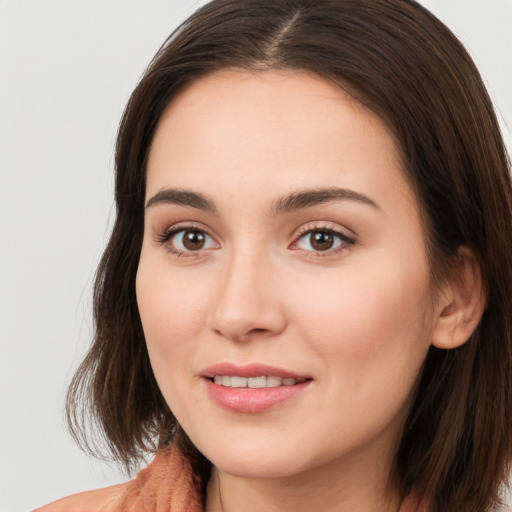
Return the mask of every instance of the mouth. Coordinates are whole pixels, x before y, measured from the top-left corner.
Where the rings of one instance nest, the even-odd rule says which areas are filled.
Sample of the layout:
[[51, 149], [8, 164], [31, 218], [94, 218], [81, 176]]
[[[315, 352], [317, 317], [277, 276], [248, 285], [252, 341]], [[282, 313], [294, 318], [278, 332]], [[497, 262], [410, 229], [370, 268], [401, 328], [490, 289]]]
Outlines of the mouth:
[[297, 379], [289, 377], [269, 376], [262, 376], [250, 377], [240, 376], [220, 375], [216, 375], [210, 379], [215, 385], [234, 388], [249, 388], [253, 389], [272, 388], [282, 386], [293, 386], [300, 383], [310, 379], [305, 378], [301, 379]]
[[239, 366], [228, 363], [221, 363], [205, 369], [201, 374], [206, 384], [208, 394], [212, 401], [223, 408], [238, 413], [260, 413], [284, 403], [295, 397], [300, 396], [313, 380], [310, 376], [300, 375], [292, 371], [266, 365], [256, 364], [244, 366]]

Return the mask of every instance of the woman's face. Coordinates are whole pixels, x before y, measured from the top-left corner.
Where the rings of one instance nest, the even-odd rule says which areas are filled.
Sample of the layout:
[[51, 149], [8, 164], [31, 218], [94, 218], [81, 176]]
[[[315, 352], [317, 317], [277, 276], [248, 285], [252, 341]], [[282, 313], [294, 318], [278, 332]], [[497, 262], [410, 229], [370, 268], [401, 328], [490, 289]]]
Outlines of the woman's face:
[[144, 238], [137, 277], [137, 299], [152, 366], [165, 400], [196, 446], [220, 469], [234, 475], [275, 477], [295, 475], [311, 470], [382, 466], [393, 457], [435, 322], [424, 235], [415, 197], [403, 174], [395, 143], [381, 119], [336, 87], [308, 73], [295, 71], [261, 72], [225, 71], [194, 83], [168, 107], [157, 128], [148, 163]]

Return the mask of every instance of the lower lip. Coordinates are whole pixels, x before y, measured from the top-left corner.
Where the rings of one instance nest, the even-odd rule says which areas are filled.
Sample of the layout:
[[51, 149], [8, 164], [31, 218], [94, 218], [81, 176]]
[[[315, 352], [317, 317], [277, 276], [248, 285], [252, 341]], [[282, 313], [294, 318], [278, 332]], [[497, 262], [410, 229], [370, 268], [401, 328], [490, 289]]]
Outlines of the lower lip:
[[256, 413], [265, 411], [279, 404], [296, 396], [300, 393], [310, 384], [310, 380], [290, 386], [281, 386], [266, 388], [235, 388], [218, 385], [213, 382], [209, 379], [205, 379], [209, 396], [214, 402], [227, 409], [235, 412], [246, 413]]

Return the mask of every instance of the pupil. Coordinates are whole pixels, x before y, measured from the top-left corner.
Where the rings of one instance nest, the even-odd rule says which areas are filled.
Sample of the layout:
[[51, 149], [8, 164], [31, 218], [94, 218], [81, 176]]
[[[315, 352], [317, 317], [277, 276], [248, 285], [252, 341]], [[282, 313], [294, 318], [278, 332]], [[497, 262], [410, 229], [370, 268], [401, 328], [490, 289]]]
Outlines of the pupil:
[[333, 246], [334, 238], [332, 234], [327, 232], [314, 232], [312, 235], [312, 239], [311, 244], [313, 248], [320, 251], [324, 251], [329, 249]]
[[200, 249], [204, 245], [205, 239], [204, 235], [200, 232], [196, 231], [190, 231], [185, 233], [183, 240], [183, 244], [187, 249], [192, 250], [196, 250]]

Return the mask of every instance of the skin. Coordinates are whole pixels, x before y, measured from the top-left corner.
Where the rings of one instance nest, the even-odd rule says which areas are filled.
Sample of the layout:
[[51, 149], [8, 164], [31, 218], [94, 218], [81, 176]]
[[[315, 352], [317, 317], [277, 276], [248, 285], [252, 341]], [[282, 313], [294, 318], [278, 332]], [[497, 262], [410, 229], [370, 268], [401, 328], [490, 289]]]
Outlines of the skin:
[[[167, 403], [191, 439], [215, 466], [209, 486], [207, 510], [243, 511], [352, 511], [398, 510], [401, 502], [397, 490], [390, 482], [391, 465], [418, 377], [441, 312], [430, 283], [424, 233], [415, 196], [405, 178], [395, 142], [381, 119], [340, 89], [309, 73], [294, 71], [247, 72], [230, 70], [205, 78], [188, 87], [165, 111], [154, 138], [147, 169], [145, 231], [136, 283], [138, 303], [153, 370]], [[226, 410], [209, 398], [201, 372], [207, 366], [222, 362], [267, 364], [310, 376], [312, 380], [302, 393], [262, 413], [243, 413]], [[296, 192], [337, 187], [355, 192], [369, 199], [339, 198], [284, 213], [275, 213], [276, 201]], [[151, 198], [170, 188], [203, 194], [216, 211]], [[199, 230], [205, 241], [203, 248], [190, 250], [181, 245], [183, 232], [165, 237], [172, 227]], [[314, 250], [310, 230], [325, 231], [336, 231], [333, 249]]]

